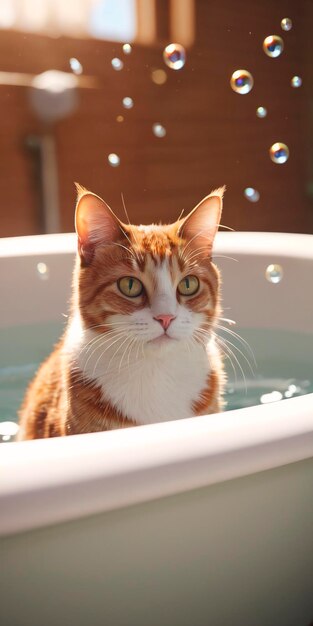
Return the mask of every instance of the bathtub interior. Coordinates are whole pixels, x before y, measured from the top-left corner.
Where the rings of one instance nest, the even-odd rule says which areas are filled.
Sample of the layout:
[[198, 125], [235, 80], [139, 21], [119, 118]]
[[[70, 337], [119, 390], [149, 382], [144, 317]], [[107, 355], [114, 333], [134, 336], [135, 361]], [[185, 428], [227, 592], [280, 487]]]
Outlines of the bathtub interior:
[[[311, 355], [313, 350], [312, 293], [306, 288], [312, 257], [310, 236], [262, 233], [218, 233], [214, 259], [222, 273], [224, 318], [237, 322], [221, 321], [226, 330], [218, 331], [225, 347], [228, 384], [226, 390], [226, 409], [235, 409], [275, 401], [313, 392], [313, 371]], [[61, 335], [67, 319], [71, 279], [76, 243], [74, 235], [43, 236], [2, 241], [1, 275], [3, 304], [0, 320], [1, 351], [0, 356], [0, 384], [2, 399], [0, 421], [14, 421], [28, 381]], [[13, 437], [4, 430], [4, 441], [12, 441]], [[15, 288], [11, 289], [13, 275]], [[233, 336], [235, 331], [240, 338]]]
[[312, 590], [313, 551], [312, 547], [313, 487], [312, 460], [294, 464], [194, 491], [114, 511], [5, 538], [1, 544], [2, 561], [7, 565], [0, 570], [1, 610], [3, 622], [7, 626], [53, 626], [57, 624], [133, 626], [208, 626], [245, 625], [308, 626], [313, 615]]
[[[279, 626], [308, 626], [313, 614], [311, 579], [313, 564], [312, 524], [313, 517], [312, 484], [313, 427], [311, 418], [312, 394], [214, 416], [148, 426], [126, 432], [104, 433], [53, 440], [5, 444], [1, 460], [6, 477], [0, 489], [1, 509], [1, 561], [7, 565], [0, 569], [1, 610], [5, 626], [35, 626], [74, 623], [78, 626], [107, 624], [195, 626], [230, 624], [234, 626], [268, 624]], [[216, 260], [223, 273], [223, 298], [226, 316], [237, 320], [238, 332], [251, 339], [259, 362], [270, 360], [274, 374], [280, 362], [280, 377], [291, 375], [293, 364], [310, 380], [313, 327], [312, 296], [309, 288], [313, 256], [311, 237], [241, 233], [219, 235], [216, 247]], [[66, 314], [75, 246], [74, 236], [64, 235], [2, 243], [1, 278], [4, 297], [0, 320], [1, 335], [6, 355], [16, 362], [16, 356], [10, 348], [14, 336], [20, 360], [27, 364], [28, 349], [42, 350], [43, 340], [50, 344], [60, 330], [60, 312]], [[284, 278], [275, 284], [265, 278], [267, 266], [280, 263]], [[26, 327], [37, 332], [22, 332]]]

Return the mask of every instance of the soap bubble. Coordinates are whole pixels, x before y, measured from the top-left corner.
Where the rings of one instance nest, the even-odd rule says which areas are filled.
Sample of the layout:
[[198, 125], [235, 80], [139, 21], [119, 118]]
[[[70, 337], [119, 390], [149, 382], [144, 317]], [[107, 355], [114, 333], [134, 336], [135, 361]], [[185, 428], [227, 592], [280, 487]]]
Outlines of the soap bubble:
[[292, 21], [290, 18], [286, 17], [281, 20], [281, 26], [282, 30], [286, 31], [290, 31], [292, 28]]
[[275, 402], [279, 401], [283, 399], [283, 396], [281, 392], [273, 390], [272, 392], [261, 395], [260, 399], [260, 403], [263, 404], [272, 403], [270, 402]]
[[120, 123], [124, 121], [124, 117], [121, 115], [117, 115], [116, 120], [116, 121]]
[[167, 75], [164, 69], [153, 69], [151, 73], [151, 78], [154, 83], [158, 85], [163, 85], [167, 80]]
[[284, 394], [286, 398], [290, 398], [294, 396], [294, 394], [303, 392], [303, 390], [298, 386], [294, 384], [289, 384], [288, 388], [285, 392]]
[[123, 69], [124, 65], [123, 61], [120, 59], [116, 57], [111, 60], [111, 64], [114, 70], [119, 71]]
[[291, 80], [291, 85], [293, 88], [297, 88], [301, 87], [302, 83], [302, 79], [301, 77], [296, 75], [297, 76], [293, 76]]
[[132, 50], [132, 46], [130, 44], [126, 43], [122, 46], [123, 52], [126, 56], [127, 55], [131, 54]]
[[37, 265], [37, 270], [39, 277], [43, 280], [47, 280], [49, 277], [49, 269], [45, 262], [39, 262]]
[[269, 151], [271, 160], [275, 163], [278, 164], [285, 164], [289, 157], [289, 149], [287, 145], [281, 142], [276, 142], [271, 146]]
[[130, 109], [134, 106], [134, 102], [132, 98], [130, 97], [124, 97], [122, 103], [123, 103], [123, 107], [127, 109]]
[[267, 116], [267, 109], [265, 107], [261, 106], [260, 106], [256, 109], [256, 113], [257, 117], [262, 118], [263, 118]]
[[180, 44], [176, 43], [172, 43], [167, 45], [163, 52], [163, 58], [166, 65], [170, 68], [174, 70], [178, 70], [184, 67], [186, 59], [186, 53], [184, 47]]
[[249, 200], [251, 202], [256, 202], [260, 199], [260, 195], [258, 191], [256, 189], [249, 187], [244, 190], [244, 195], [248, 201]]
[[266, 54], [270, 57], [275, 58], [280, 56], [283, 51], [284, 47], [284, 43], [281, 37], [277, 35], [271, 35], [267, 37], [266, 37], [263, 42], [263, 49]]
[[166, 134], [166, 130], [164, 126], [163, 126], [159, 123], [154, 123], [152, 128], [153, 132], [156, 137], [163, 138]]
[[266, 268], [265, 275], [267, 280], [272, 283], [275, 284], [279, 283], [282, 279], [283, 275], [283, 269], [281, 265], [277, 264], [271, 264]]
[[109, 164], [113, 167], [118, 167], [120, 164], [120, 157], [115, 153], [110, 153], [108, 156], [108, 160]]
[[5, 421], [0, 423], [0, 441], [4, 442], [8, 442], [17, 435], [17, 434], [19, 430], [19, 426], [16, 422], [10, 421]]
[[82, 74], [83, 70], [83, 68], [81, 64], [78, 60], [77, 58], [70, 58], [69, 63], [70, 67], [74, 74], [78, 75]]
[[231, 87], [236, 93], [241, 94], [246, 94], [250, 92], [253, 87], [254, 81], [251, 73], [243, 69], [239, 69], [234, 72], [231, 77], [230, 82]]

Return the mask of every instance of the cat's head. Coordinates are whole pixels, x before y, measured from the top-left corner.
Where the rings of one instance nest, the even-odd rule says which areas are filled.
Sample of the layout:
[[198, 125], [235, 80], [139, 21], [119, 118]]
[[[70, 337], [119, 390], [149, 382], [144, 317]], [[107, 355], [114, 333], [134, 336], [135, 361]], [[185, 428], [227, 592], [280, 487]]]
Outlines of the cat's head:
[[224, 188], [218, 189], [202, 200], [187, 216], [168, 225], [135, 226], [121, 222], [101, 198], [78, 185], [78, 196], [75, 221], [78, 238], [78, 259], [76, 271], [77, 292], [76, 299], [85, 328], [93, 329], [98, 333], [110, 332], [121, 338], [128, 336], [136, 343], [142, 342], [152, 349], [174, 347], [177, 341], [203, 341], [205, 334], [209, 333], [219, 312], [219, 273], [212, 261], [212, 249], [221, 214]]

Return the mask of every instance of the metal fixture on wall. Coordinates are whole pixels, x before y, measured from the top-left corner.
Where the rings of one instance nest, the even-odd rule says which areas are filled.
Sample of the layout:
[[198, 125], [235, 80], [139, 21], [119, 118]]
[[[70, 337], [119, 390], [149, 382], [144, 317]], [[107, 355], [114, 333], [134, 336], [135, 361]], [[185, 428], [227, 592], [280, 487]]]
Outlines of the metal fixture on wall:
[[45, 233], [54, 233], [60, 231], [60, 218], [58, 184], [58, 174], [57, 157], [54, 130], [55, 123], [73, 113], [78, 104], [78, 77], [72, 74], [54, 70], [50, 70], [36, 76], [32, 79], [29, 91], [29, 100], [32, 108], [44, 126], [44, 133], [31, 137], [31, 146], [37, 148], [40, 186], [41, 190], [41, 222]]

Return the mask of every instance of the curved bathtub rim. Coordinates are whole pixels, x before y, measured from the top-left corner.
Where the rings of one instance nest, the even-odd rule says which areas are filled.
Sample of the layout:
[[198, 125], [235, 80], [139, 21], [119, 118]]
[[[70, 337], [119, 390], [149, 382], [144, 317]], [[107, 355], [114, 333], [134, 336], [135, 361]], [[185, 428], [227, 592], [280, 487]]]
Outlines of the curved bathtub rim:
[[[239, 231], [227, 232], [219, 231], [216, 236], [213, 254], [218, 253], [221, 247], [226, 252], [244, 255], [254, 254], [266, 256], [270, 254], [277, 256], [288, 256], [300, 258], [313, 259], [313, 234], [269, 232]], [[74, 232], [66, 233], [0, 238], [0, 257], [24, 256], [58, 254], [62, 253], [71, 254], [76, 253], [77, 245], [77, 237]]]
[[[57, 439], [3, 444], [0, 450], [0, 534], [9, 534], [119, 508], [220, 482], [313, 457], [313, 394], [297, 398], [286, 399], [281, 402], [232, 411], [225, 413], [113, 432], [81, 435]], [[263, 271], [262, 284], [271, 287], [264, 278], [265, 263], [296, 258], [307, 265], [313, 260], [313, 235], [280, 233], [220, 232], [217, 236], [214, 252], [218, 260], [219, 253], [245, 259], [251, 254], [260, 259], [258, 271]], [[34, 257], [34, 269], [41, 256], [49, 258], [66, 255], [68, 268], [76, 251], [76, 234], [45, 235], [0, 239], [0, 259], [9, 261], [3, 267], [10, 267], [9, 262], [14, 256], [22, 266], [24, 257]], [[307, 325], [308, 332], [312, 332], [312, 316], [309, 310], [303, 318]], [[40, 288], [46, 289], [49, 283], [41, 281]]]
[[277, 403], [246, 408], [213, 415], [122, 430], [6, 444], [1, 447], [0, 462], [0, 534], [7, 535], [117, 509], [211, 485], [310, 458], [313, 454], [313, 394], [281, 401], [277, 412]]

